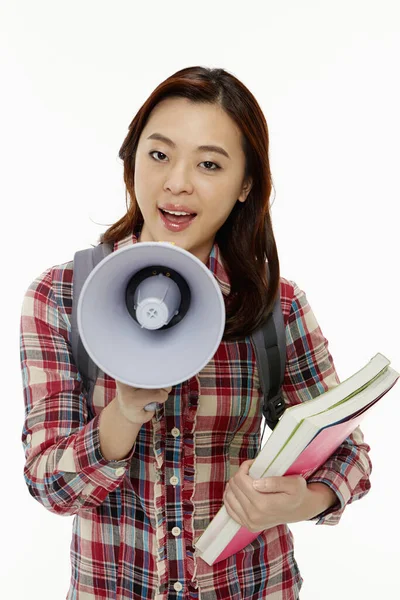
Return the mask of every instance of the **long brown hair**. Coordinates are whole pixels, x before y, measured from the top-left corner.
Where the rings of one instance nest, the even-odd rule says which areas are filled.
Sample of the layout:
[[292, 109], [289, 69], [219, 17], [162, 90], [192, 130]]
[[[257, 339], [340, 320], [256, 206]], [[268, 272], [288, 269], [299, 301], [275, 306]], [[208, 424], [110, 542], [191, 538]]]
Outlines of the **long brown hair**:
[[[251, 176], [253, 185], [245, 203], [237, 202], [223, 226], [217, 232], [215, 240], [218, 244], [227, 274], [230, 280], [231, 290], [226, 306], [225, 340], [235, 340], [249, 334], [257, 328], [271, 311], [279, 289], [280, 272], [278, 255], [270, 215], [270, 195], [273, 187], [268, 154], [269, 142], [267, 123], [260, 107], [251, 92], [235, 77], [223, 69], [214, 69], [197, 66], [183, 69], [169, 77], [157, 87], [139, 110], [129, 126], [129, 131], [118, 154], [124, 163], [124, 179], [126, 187], [127, 213], [102, 234], [100, 242], [115, 242], [138, 230], [143, 223], [143, 217], [135, 198], [134, 185], [135, 157], [139, 139], [153, 108], [162, 100], [168, 97], [183, 97], [193, 102], [219, 104], [242, 131], [242, 145], [245, 156], [245, 178]], [[265, 260], [268, 260], [269, 274], [267, 278]]]

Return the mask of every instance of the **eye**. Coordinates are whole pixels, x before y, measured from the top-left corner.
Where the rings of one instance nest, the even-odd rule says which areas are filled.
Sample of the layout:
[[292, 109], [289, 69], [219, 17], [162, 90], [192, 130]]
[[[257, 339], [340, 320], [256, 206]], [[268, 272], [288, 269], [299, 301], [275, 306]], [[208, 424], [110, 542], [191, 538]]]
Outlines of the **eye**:
[[[217, 170], [222, 168], [218, 165], [218, 164], [211, 161], [204, 161], [200, 164], [214, 165], [214, 168], [205, 168], [205, 170], [212, 171]], [[166, 155], [160, 151], [153, 151], [149, 152], [149, 154], [152, 158], [158, 162], [165, 162], [165, 160], [160, 160], [160, 159], [153, 156], [153, 154], [160, 155], [161, 155], [166, 158]]]
[[156, 154], [163, 155], [165, 157], [166, 155], [159, 151], [152, 151], [148, 154], [153, 158], [159, 162], [166, 162], [164, 161], [160, 161], [151, 155]]
[[209, 161], [202, 161], [204, 162], [199, 164], [206, 164], [213, 165], [216, 167], [212, 169], [205, 169], [208, 170], [217, 170], [221, 168], [219, 165], [213, 162]]

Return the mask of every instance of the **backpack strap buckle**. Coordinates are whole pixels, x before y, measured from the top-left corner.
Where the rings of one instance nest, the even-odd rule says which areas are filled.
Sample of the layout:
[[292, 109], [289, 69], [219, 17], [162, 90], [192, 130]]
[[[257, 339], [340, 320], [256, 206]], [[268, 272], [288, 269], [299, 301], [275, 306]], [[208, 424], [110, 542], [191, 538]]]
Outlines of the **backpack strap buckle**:
[[280, 391], [276, 395], [271, 398], [264, 398], [264, 402], [263, 411], [264, 417], [268, 425], [272, 429], [274, 429], [284, 412], [286, 407]]

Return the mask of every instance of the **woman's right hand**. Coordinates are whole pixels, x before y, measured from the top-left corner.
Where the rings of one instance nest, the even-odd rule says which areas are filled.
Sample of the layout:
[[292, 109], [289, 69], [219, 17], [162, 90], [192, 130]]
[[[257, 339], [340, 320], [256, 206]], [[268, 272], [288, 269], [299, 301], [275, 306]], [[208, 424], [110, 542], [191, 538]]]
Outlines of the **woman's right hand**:
[[155, 410], [148, 411], [143, 408], [150, 403], [165, 403], [173, 387], [158, 389], [145, 389], [132, 387], [118, 381], [116, 381], [117, 395], [117, 403], [120, 411], [127, 420], [133, 423], [141, 425], [151, 420], [155, 413]]

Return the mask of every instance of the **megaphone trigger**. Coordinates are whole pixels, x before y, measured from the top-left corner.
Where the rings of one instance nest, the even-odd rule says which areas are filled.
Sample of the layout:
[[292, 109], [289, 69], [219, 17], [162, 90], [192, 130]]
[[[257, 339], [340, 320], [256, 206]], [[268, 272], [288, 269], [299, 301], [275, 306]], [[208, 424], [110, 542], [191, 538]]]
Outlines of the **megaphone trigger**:
[[148, 403], [144, 408], [144, 410], [149, 412], [151, 411], [155, 411], [157, 408], [157, 403]]

